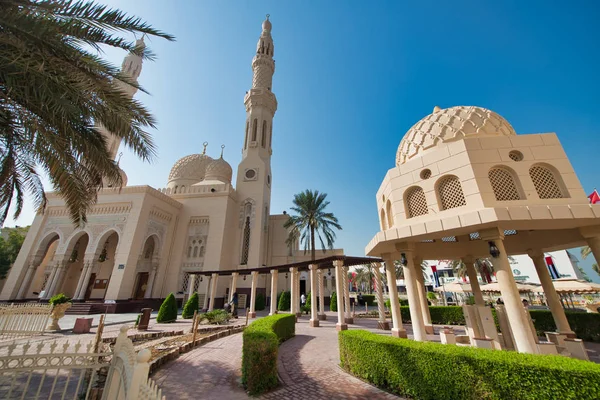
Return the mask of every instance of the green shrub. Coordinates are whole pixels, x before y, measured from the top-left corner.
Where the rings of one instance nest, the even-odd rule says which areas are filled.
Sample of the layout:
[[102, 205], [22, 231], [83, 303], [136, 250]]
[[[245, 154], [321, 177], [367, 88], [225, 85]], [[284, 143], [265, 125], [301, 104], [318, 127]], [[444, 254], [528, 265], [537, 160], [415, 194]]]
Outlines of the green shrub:
[[295, 334], [295, 316], [290, 314], [278, 314], [259, 319], [255, 321], [246, 328], [243, 333], [242, 366], [242, 382], [250, 395], [255, 395], [263, 393], [278, 386], [277, 365], [278, 347], [280, 343], [294, 336]]
[[138, 314], [135, 322], [134, 327], [137, 327], [139, 324], [139, 322], [141, 318], [141, 314]]
[[[301, 312], [303, 313], [310, 314], [311, 312], [311, 293], [310, 291], [306, 297], [306, 302], [304, 306], [301, 306]], [[318, 306], [318, 301], [317, 304]]]
[[188, 300], [184, 306], [182, 313], [182, 318], [185, 319], [189, 319], [193, 318], [194, 312], [199, 310], [199, 302], [198, 293], [194, 292], [190, 298]]
[[291, 308], [291, 295], [290, 291], [285, 291], [280, 294], [278, 304], [278, 311], [289, 311]]
[[212, 311], [199, 315], [201, 321], [205, 320], [210, 324], [214, 324], [219, 325], [228, 322], [231, 318], [231, 314], [224, 310], [220, 309]]
[[555, 355], [535, 355], [447, 345], [429, 342], [418, 342], [406, 339], [399, 339], [359, 330], [339, 331], [339, 342], [341, 366], [350, 373], [375, 385], [396, 394], [416, 399], [529, 399], [533, 400], [560, 399], [600, 399], [600, 365], [593, 363]]
[[61, 293], [53, 296], [49, 299], [49, 303], [54, 306], [61, 304], [68, 303], [72, 301], [72, 299], [68, 297], [63, 293]]
[[161, 305], [156, 319], [157, 323], [166, 323], [175, 322], [177, 318], [178, 307], [177, 306], [177, 302], [173, 293], [170, 293]]
[[265, 309], [266, 305], [266, 299], [264, 294], [262, 293], [256, 293], [255, 306], [255, 311], [261, 311]]
[[[600, 342], [600, 314], [592, 313], [574, 312], [566, 311], [565, 313], [570, 326], [575, 333], [577, 337], [586, 341]], [[539, 336], [543, 336], [544, 332], [553, 331], [557, 329], [550, 311], [546, 310], [530, 310], [531, 317]]]
[[329, 304], [330, 311], [335, 312], [337, 312], [337, 296], [335, 291], [333, 292], [332, 293], [330, 299], [330, 306]]
[[[404, 299], [398, 298], [400, 306], [408, 306], [408, 300]], [[387, 299], [385, 302], [385, 306], [389, 309], [391, 309], [391, 303], [390, 299]]]
[[362, 302], [359, 304], [364, 306], [365, 304], [366, 303], [371, 306], [376, 305], [376, 296], [371, 294], [366, 294], [362, 295]]
[[437, 296], [435, 292], [427, 292], [427, 299], [432, 300], [437, 300]]

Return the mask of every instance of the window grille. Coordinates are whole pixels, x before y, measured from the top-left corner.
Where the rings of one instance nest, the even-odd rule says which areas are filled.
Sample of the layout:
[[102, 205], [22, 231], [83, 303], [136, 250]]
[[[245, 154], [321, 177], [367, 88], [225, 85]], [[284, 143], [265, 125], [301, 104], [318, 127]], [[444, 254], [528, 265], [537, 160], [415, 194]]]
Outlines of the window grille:
[[196, 278], [194, 282], [193, 292], [198, 292], [198, 290], [200, 282], [200, 277], [198, 276], [196, 276]]
[[261, 138], [261, 145], [264, 149], [266, 147], [266, 143], [267, 127], [267, 122], [265, 121], [263, 121], [262, 131]]
[[444, 242], [457, 242], [457, 240], [455, 236], [450, 236], [448, 237], [443, 237], [442, 240]]
[[426, 240], [422, 240], [419, 242], [424, 243], [433, 243], [436, 241], [432, 239], [424, 239]]
[[480, 240], [481, 238], [479, 232], [469, 233], [470, 240]]
[[185, 293], [188, 289], [190, 274], [184, 271], [182, 279], [181, 291]]
[[440, 201], [441, 210], [445, 210], [467, 205], [460, 182], [456, 176], [448, 176], [441, 179], [438, 185], [438, 193]]
[[562, 191], [559, 186], [554, 174], [551, 170], [543, 166], [537, 165], [530, 168], [529, 173], [534, 185], [540, 199], [547, 199], [564, 198]]
[[254, 143], [257, 139], [257, 119], [255, 119], [253, 120], [252, 135], [252, 140]]
[[424, 180], [429, 179], [431, 177], [432, 173], [430, 169], [423, 169], [420, 174], [420, 178]]
[[245, 138], [244, 149], [247, 149], [248, 145], [249, 128], [249, 121], [247, 121], [246, 128], [246, 133]]
[[522, 161], [524, 158], [523, 154], [519, 151], [514, 150], [509, 152], [509, 158], [514, 161], [519, 162], [517, 161]]
[[422, 188], [417, 186], [412, 188], [408, 189], [406, 196], [406, 200], [407, 214], [408, 218], [412, 218], [418, 216], [428, 214], [428, 208], [426, 198], [424, 192]]
[[503, 168], [492, 168], [488, 174], [489, 179], [493, 189], [496, 200], [503, 201], [520, 200], [521, 198], [512, 174], [507, 170]]
[[394, 225], [392, 209], [391, 203], [389, 199], [388, 200], [386, 206], [387, 221], [388, 229], [391, 229]]
[[242, 253], [241, 260], [240, 264], [245, 265], [248, 263], [249, 252], [250, 236], [250, 217], [246, 217], [246, 219], [243, 236]]
[[517, 233], [517, 231], [515, 230], [504, 230], [504, 234], [505, 236], [516, 235]]

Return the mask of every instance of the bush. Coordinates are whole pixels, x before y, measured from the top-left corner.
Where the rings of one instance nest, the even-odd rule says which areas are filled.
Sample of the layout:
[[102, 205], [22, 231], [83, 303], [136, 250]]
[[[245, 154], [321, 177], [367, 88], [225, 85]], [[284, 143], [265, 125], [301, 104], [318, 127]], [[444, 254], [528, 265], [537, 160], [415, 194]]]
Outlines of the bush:
[[173, 293], [170, 293], [161, 305], [156, 319], [157, 323], [166, 323], [175, 322], [177, 318], [178, 309], [177, 302]]
[[61, 304], [67, 303], [71, 302], [72, 299], [68, 297], [65, 294], [61, 293], [53, 296], [49, 299], [49, 303], [54, 306]]
[[188, 300], [184, 306], [182, 313], [182, 318], [185, 319], [189, 319], [193, 318], [194, 312], [199, 310], [199, 302], [198, 293], [194, 292], [190, 298]]
[[[586, 341], [600, 342], [600, 314], [592, 313], [573, 312], [567, 311], [565, 313], [570, 326], [575, 333], [577, 337]], [[555, 331], [557, 329], [550, 311], [546, 310], [530, 310], [531, 317], [539, 336], [543, 336], [545, 331]]]
[[[311, 312], [311, 293], [310, 291], [306, 297], [306, 302], [304, 306], [301, 306], [301, 312], [303, 313], [310, 314]], [[317, 304], [318, 306], [318, 301]]]
[[290, 291], [285, 291], [280, 294], [278, 304], [278, 311], [290, 311], [291, 307], [291, 295]]
[[330, 299], [330, 306], [329, 304], [330, 311], [335, 312], [337, 312], [337, 296], [335, 291], [333, 292], [332, 293]]
[[432, 292], [427, 292], [427, 299], [430, 300], [437, 300], [437, 296], [436, 293]]
[[362, 296], [362, 300], [359, 304], [364, 306], [365, 304], [366, 303], [371, 306], [376, 305], [376, 296], [371, 294], [365, 294], [363, 295]]
[[544, 399], [600, 399], [600, 365], [563, 356], [545, 355], [534, 355], [504, 351], [492, 351], [485, 349], [455, 346], [393, 338], [359, 330], [339, 331], [339, 342], [341, 366], [350, 373], [375, 385], [396, 394], [416, 399]]
[[231, 318], [231, 314], [224, 310], [220, 309], [212, 311], [199, 315], [201, 321], [205, 320], [210, 324], [214, 324], [219, 325], [228, 322]]
[[255, 306], [255, 311], [261, 311], [265, 309], [266, 305], [266, 299], [264, 294], [262, 293], [256, 293]]
[[[408, 306], [408, 301], [409, 300], [405, 299], [398, 298], [401, 307], [402, 306]], [[385, 302], [385, 306], [389, 309], [391, 309], [391, 303], [390, 299], [387, 299]]]
[[277, 368], [278, 348], [279, 344], [295, 335], [295, 316], [290, 314], [278, 314], [259, 319], [255, 321], [246, 328], [243, 333], [242, 366], [242, 382], [250, 395], [255, 395], [263, 393], [277, 386], [278, 382]]

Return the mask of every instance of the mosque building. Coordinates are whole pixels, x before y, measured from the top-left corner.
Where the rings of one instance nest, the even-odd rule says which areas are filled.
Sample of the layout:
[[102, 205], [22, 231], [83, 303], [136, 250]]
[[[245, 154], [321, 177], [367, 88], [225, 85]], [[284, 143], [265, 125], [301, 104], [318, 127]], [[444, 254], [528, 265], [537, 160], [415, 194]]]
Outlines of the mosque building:
[[[206, 270], [210, 271], [248, 269], [308, 260], [311, 255], [285, 243], [289, 233], [283, 226], [289, 216], [271, 214], [273, 119], [278, 105], [272, 84], [275, 68], [272, 24], [266, 16], [252, 63], [253, 76], [251, 88], [244, 97], [246, 117], [241, 161], [238, 166], [235, 187], [232, 182], [233, 169], [222, 153], [214, 158], [207, 154], [206, 142], [202, 153], [188, 155], [177, 161], [171, 170], [165, 188], [157, 189], [145, 185], [127, 186], [124, 172], [124, 186], [120, 188], [105, 187], [98, 193], [98, 201], [88, 213], [88, 223], [80, 228], [72, 224], [63, 199], [55, 193], [47, 193], [48, 204], [44, 212], [37, 214], [0, 295], [0, 301], [48, 299], [59, 292], [87, 305], [74, 305], [78, 313], [96, 311], [127, 312], [150, 306], [155, 309], [169, 293], [176, 293], [177, 297], [184, 298], [196, 290], [202, 299], [206, 297], [210, 280], [194, 274]], [[122, 64], [122, 69], [137, 81], [142, 69], [142, 58], [129, 53]], [[106, 137], [111, 157], [115, 160], [121, 140], [105, 129], [98, 127]], [[228, 296], [228, 281], [217, 284], [214, 307], [220, 307]], [[250, 280], [240, 278], [236, 290], [241, 295], [250, 293]], [[256, 290], [268, 297], [268, 278], [257, 282]], [[137, 89], [122, 83], [120, 89], [133, 96]], [[305, 293], [307, 273], [302, 273], [300, 291]], [[342, 250], [328, 250], [323, 256], [342, 254]], [[283, 273], [278, 288], [285, 289], [287, 284]], [[332, 284], [330, 276], [326, 287], [330, 293]]]

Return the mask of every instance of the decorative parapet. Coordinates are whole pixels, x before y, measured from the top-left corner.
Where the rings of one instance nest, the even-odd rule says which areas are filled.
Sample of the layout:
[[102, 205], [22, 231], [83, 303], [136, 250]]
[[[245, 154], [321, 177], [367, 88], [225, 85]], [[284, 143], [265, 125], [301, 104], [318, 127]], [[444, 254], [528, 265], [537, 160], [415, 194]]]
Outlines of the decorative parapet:
[[214, 184], [216, 185], [211, 185], [185, 186], [177, 188], [164, 188], [158, 189], [156, 190], [167, 196], [178, 195], [204, 194], [229, 192], [231, 189], [231, 184]]

